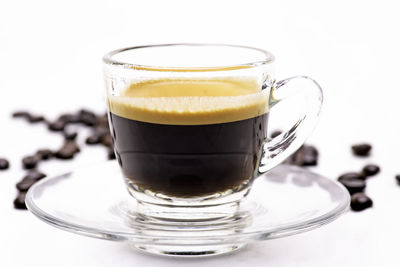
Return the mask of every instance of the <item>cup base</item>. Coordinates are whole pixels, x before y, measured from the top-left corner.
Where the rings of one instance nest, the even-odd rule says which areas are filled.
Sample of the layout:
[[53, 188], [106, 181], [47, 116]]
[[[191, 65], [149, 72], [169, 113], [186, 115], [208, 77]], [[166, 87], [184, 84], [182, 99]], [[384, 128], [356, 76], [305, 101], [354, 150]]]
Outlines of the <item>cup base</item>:
[[210, 221], [230, 218], [236, 215], [239, 208], [240, 201], [250, 192], [249, 182], [244, 184], [235, 190], [228, 190], [224, 192], [214, 194], [200, 197], [181, 199], [183, 198], [174, 198], [139, 188], [134, 184], [127, 181], [127, 187], [129, 192], [137, 201], [137, 210], [140, 215], [146, 218], [152, 218], [160, 220], [178, 222], [193, 222]]
[[183, 206], [165, 205], [161, 205], [149, 203], [138, 201], [137, 208], [138, 211], [142, 216], [149, 217], [161, 220], [183, 222], [190, 222], [209, 221], [213, 220], [226, 219], [231, 217], [235, 215], [239, 208], [239, 202], [234, 202], [223, 204], [215, 205], [193, 206]]
[[213, 256], [221, 254], [231, 253], [235, 251], [240, 250], [248, 244], [237, 244], [223, 245], [201, 246], [195, 246], [179, 247], [171, 246], [149, 245], [132, 245], [131, 246], [147, 253], [165, 256], [176, 257], [189, 257], [187, 258]]

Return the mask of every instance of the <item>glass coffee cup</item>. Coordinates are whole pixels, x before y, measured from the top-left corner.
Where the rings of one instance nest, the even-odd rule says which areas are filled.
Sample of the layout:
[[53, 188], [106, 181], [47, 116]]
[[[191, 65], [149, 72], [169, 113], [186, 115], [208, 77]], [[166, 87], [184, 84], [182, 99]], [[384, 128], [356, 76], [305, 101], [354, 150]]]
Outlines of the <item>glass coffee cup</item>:
[[[103, 59], [110, 127], [113, 138], [116, 156], [129, 192], [138, 202], [137, 210], [143, 215], [163, 220], [184, 221], [214, 220], [235, 214], [241, 200], [248, 194], [255, 179], [280, 163], [300, 147], [316, 125], [322, 102], [322, 92], [320, 86], [311, 78], [300, 76], [278, 81], [274, 80], [274, 55], [261, 49], [232, 45], [196, 44], [166, 44], [124, 48], [110, 52]], [[267, 137], [269, 110], [284, 99], [293, 99], [304, 106], [293, 126], [287, 131], [271, 139]]]

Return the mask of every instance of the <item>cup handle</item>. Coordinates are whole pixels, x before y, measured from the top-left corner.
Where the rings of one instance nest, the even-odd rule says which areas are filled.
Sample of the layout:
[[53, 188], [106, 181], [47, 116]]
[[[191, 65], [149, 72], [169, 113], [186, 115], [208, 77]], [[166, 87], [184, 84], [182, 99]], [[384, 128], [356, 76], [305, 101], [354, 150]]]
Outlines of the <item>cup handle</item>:
[[261, 153], [262, 153], [261, 160], [257, 169], [259, 176], [276, 166], [293, 153], [302, 145], [315, 127], [318, 119], [323, 100], [323, 96], [321, 88], [315, 80], [306, 76], [296, 76], [279, 81], [272, 84], [269, 105], [272, 107], [285, 99], [293, 98], [294, 97], [305, 104], [305, 109], [299, 114], [299, 118], [289, 130], [271, 139], [265, 140]]

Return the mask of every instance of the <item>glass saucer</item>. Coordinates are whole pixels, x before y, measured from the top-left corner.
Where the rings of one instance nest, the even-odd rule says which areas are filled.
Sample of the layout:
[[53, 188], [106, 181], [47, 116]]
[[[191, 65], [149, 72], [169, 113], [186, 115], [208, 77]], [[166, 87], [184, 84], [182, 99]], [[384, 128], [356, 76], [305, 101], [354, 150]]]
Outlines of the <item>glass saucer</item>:
[[249, 242], [265, 240], [287, 236], [311, 230], [334, 220], [348, 209], [350, 199], [346, 189], [335, 181], [298, 167], [287, 165], [280, 165], [267, 174], [256, 179], [249, 194], [241, 203], [238, 211], [234, 216], [208, 221], [167, 221], [144, 216], [138, 213], [136, 200], [127, 193], [118, 164], [113, 161], [103, 164], [81, 169], [55, 177], [45, 179], [35, 184], [29, 191], [26, 198], [27, 207], [31, 212], [42, 220], [58, 228], [78, 234], [109, 240], [129, 242], [135, 247], [151, 253], [173, 256], [201, 256], [214, 255], [229, 252], [242, 247]]

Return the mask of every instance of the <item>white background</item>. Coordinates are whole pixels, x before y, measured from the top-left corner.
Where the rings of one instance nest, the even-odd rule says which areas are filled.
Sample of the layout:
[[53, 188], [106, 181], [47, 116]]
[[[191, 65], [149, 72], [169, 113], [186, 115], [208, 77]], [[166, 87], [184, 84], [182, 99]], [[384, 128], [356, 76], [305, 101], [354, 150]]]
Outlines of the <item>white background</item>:
[[[400, 187], [395, 184], [394, 175], [400, 172], [399, 74], [400, 48], [399, 26], [400, 22], [398, 3], [394, 1], [209, 1], [131, 1], [31, 1], [0, 1], [0, 155], [11, 159], [12, 169], [0, 173], [0, 266], [134, 266], [140, 263], [155, 266], [399, 266], [398, 241], [400, 234]], [[374, 200], [374, 208], [360, 213], [349, 213], [327, 226], [301, 235], [253, 244], [241, 252], [231, 255], [199, 260], [167, 259], [137, 252], [122, 244], [88, 238], [61, 231], [42, 223], [27, 211], [16, 211], [11, 207], [16, 191], [13, 186], [24, 174], [21, 168], [20, 158], [43, 147], [58, 148], [63, 140], [55, 134], [48, 134], [43, 126], [29, 126], [23, 122], [10, 119], [10, 112], [23, 108], [55, 118], [61, 111], [73, 111], [83, 106], [104, 112], [101, 56], [110, 50], [126, 46], [173, 42], [203, 42], [240, 44], [263, 48], [274, 53], [277, 60], [277, 77], [282, 78], [299, 74], [306, 74], [316, 79], [323, 86], [325, 101], [319, 125], [308, 142], [316, 145], [321, 151], [320, 164], [315, 170], [333, 179], [345, 171], [356, 171], [370, 161], [383, 167], [381, 173], [369, 181], [367, 192]], [[42, 164], [40, 169], [50, 174], [69, 170], [81, 164], [100, 162], [107, 156], [101, 148], [86, 148], [73, 163], [54, 162]], [[367, 159], [355, 159], [350, 152], [350, 144], [365, 141], [374, 143], [372, 156]]]

